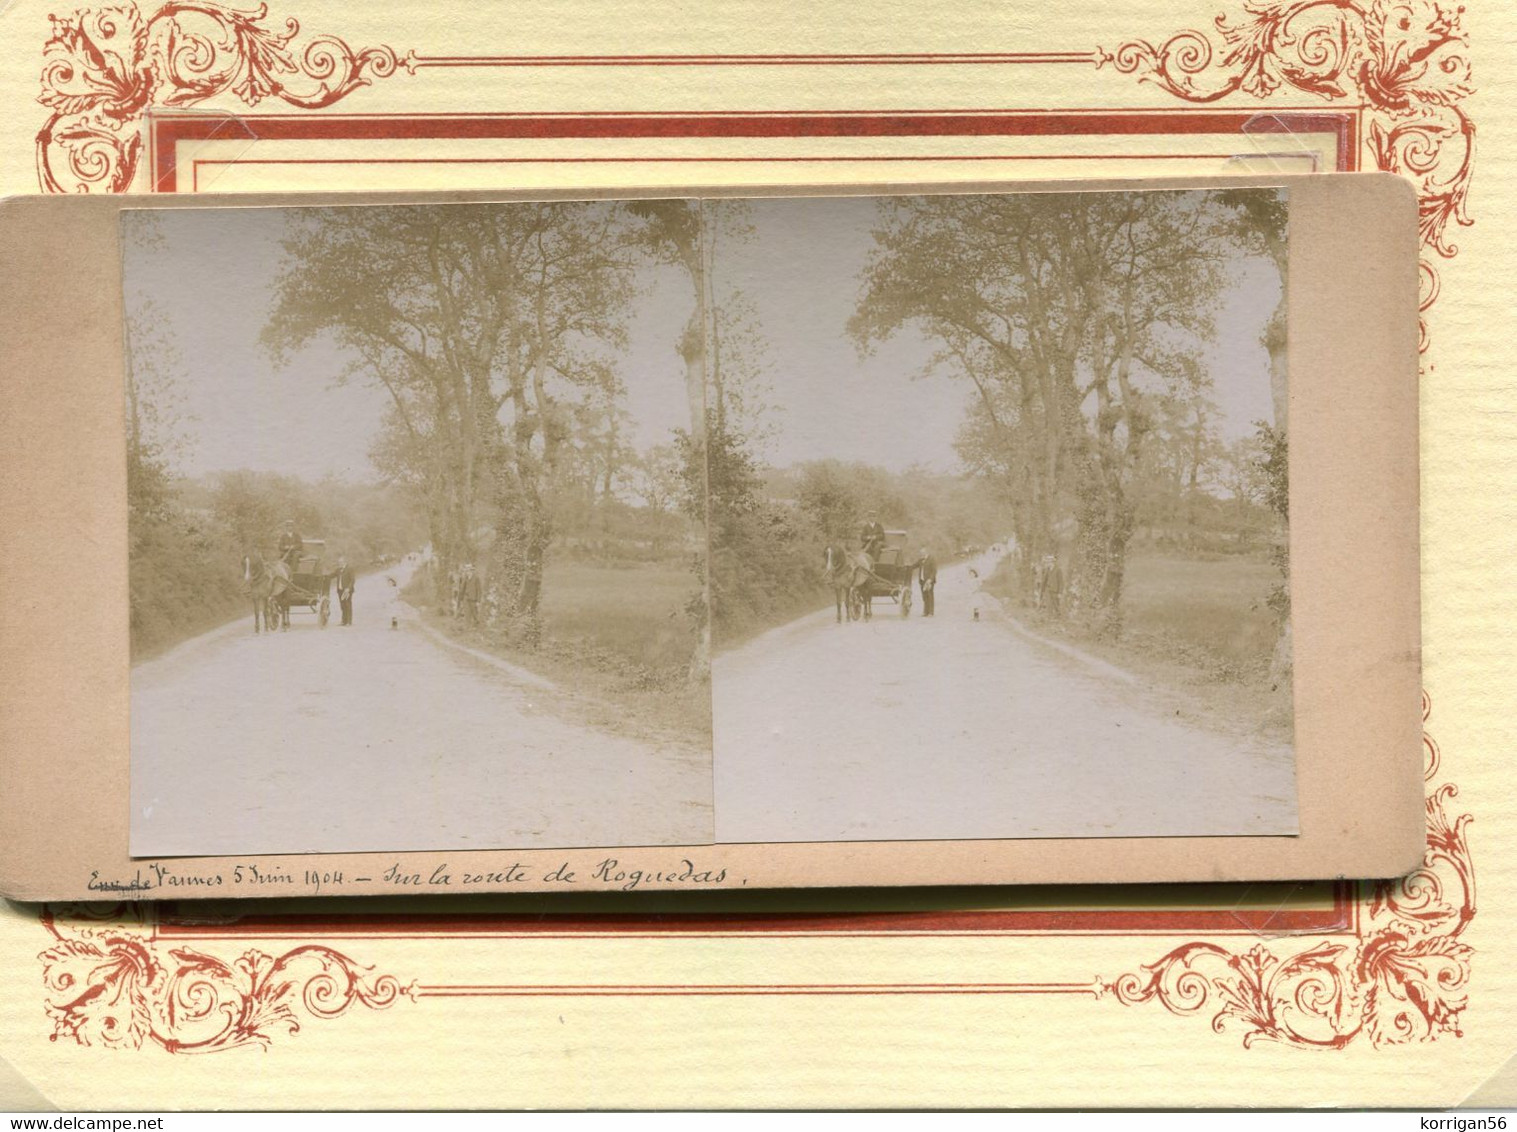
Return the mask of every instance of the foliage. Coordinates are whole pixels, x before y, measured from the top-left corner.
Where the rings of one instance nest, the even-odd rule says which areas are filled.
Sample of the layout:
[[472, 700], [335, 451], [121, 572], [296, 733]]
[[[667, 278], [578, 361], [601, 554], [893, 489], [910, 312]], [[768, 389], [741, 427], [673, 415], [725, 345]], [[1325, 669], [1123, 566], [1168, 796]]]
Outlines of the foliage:
[[[1261, 502], [1278, 518], [1283, 529], [1288, 529], [1289, 503], [1288, 441], [1285, 431], [1273, 428], [1264, 422], [1256, 422], [1256, 448], [1258, 453], [1254, 462], [1260, 485]], [[1268, 605], [1283, 622], [1290, 615], [1289, 550], [1287, 538], [1283, 537], [1271, 548], [1271, 558], [1279, 572], [1279, 579], [1269, 595]]]
[[1129, 546], [1144, 525], [1194, 525], [1205, 498], [1219, 488], [1225, 454], [1217, 436], [1211, 377], [1202, 362], [1229, 267], [1239, 256], [1272, 255], [1284, 244], [1284, 206], [1275, 193], [1252, 190], [1229, 193], [1168, 192], [904, 198], [882, 202], [871, 257], [850, 331], [865, 352], [910, 325], [940, 344], [934, 366], [968, 383], [976, 395], [957, 444], [967, 466], [990, 483], [1007, 510], [1023, 559], [1019, 585], [1025, 598], [1033, 584], [1032, 563], [1050, 557], [1062, 562], [1070, 583], [1065, 606], [1097, 633], [1122, 632], [1124, 572]]
[[[1126, 667], [1158, 679], [1162, 666], [1175, 665], [1183, 670], [1182, 682], [1263, 688], [1279, 626], [1267, 602], [1277, 576], [1270, 564], [1251, 554], [1199, 554], [1194, 551], [1145, 547], [1132, 553], [1128, 566], [1125, 633], [1114, 659]], [[994, 595], [1014, 600], [1018, 591], [1010, 560], [1003, 560], [985, 586]], [[1263, 711], [1249, 713], [1239, 718], [1257, 718]]]
[[237, 471], [189, 480], [164, 478], [163, 506], [152, 514], [134, 510], [129, 518], [131, 646], [134, 659], [144, 658], [249, 611], [242, 580], [244, 555], [261, 552], [272, 557], [283, 519], [293, 518], [304, 538], [325, 538], [328, 563], [343, 553], [361, 572], [384, 556], [395, 557], [426, 542], [426, 523], [412, 496], [399, 487], [330, 481], [314, 485], [280, 474]]
[[601, 489], [606, 491], [622, 455], [614, 351], [624, 343], [623, 318], [633, 292], [629, 229], [621, 210], [611, 204], [547, 204], [312, 210], [285, 242], [286, 267], [264, 338], [276, 360], [319, 335], [330, 335], [355, 359], [341, 379], [366, 381], [386, 391], [392, 403], [386, 433], [375, 455], [386, 468], [421, 488], [443, 580], [454, 566], [478, 557], [480, 517], [491, 530], [487, 601], [493, 629], [532, 644], [538, 639], [543, 566], [553, 536], [551, 495], [560, 488], [560, 465], [594, 456]]
[[164, 507], [150, 515], [134, 510], [129, 517], [129, 581], [130, 650], [134, 661], [154, 654], [236, 616], [245, 605], [240, 584], [242, 562], [203, 519], [179, 508], [171, 495], [166, 495]]
[[988, 547], [1003, 537], [1004, 514], [997, 502], [966, 477], [913, 469], [896, 473], [874, 466], [830, 460], [812, 461], [781, 469], [764, 468], [742, 450], [738, 455], [725, 451], [712, 459], [712, 611], [721, 645], [729, 646], [751, 635], [832, 602], [824, 570], [824, 548], [831, 544], [856, 545], [867, 512], [875, 511], [886, 528], [907, 531], [909, 555], [926, 546], [945, 563], [967, 550]]

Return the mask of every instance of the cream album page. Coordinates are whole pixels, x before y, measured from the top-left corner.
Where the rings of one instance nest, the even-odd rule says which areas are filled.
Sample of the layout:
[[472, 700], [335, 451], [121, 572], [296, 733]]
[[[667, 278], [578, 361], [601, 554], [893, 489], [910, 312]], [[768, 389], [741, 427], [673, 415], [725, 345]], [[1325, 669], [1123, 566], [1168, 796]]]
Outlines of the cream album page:
[[[0, 905], [0, 1108], [49, 1109], [551, 1107], [1446, 1106], [1513, 1103], [1517, 950], [1511, 704], [1513, 386], [1507, 376], [1514, 108], [1502, 95], [1517, 19], [1498, 5], [1408, 0], [1182, 0], [1178, 3], [732, 4], [284, 0], [250, 9], [197, 0], [70, 6], [19, 0], [0, 6], [0, 190], [7, 196], [173, 194], [237, 208], [112, 209], [106, 258], [64, 230], [10, 282], [6, 337], [47, 358], [109, 338], [125, 379], [12, 365], [0, 378], [11, 417], [0, 475], [30, 493], [6, 534], [5, 685], [31, 689], [46, 657], [49, 693], [0, 703], [0, 768], [97, 712], [130, 726], [131, 765], [81, 744], [31, 778], [0, 776], [1, 806], [32, 844], [92, 844], [125, 829], [133, 860], [85, 887], [99, 901]], [[982, 837], [1084, 847], [1106, 838], [1295, 839], [1313, 816], [1294, 754], [1320, 703], [1421, 665], [1387, 712], [1420, 747], [1425, 841], [1402, 877], [1244, 883], [1018, 885], [1015, 871], [973, 874]], [[1392, 331], [1419, 360], [1387, 394], [1314, 382], [1287, 348], [1289, 179], [1372, 170], [1400, 177], [1417, 201], [1417, 300]], [[798, 862], [819, 842], [843, 862], [892, 840], [998, 885], [742, 891], [687, 846], [764, 844]], [[1418, 402], [1421, 589], [1361, 610], [1330, 599], [1332, 581], [1412, 568], [1410, 462], [1341, 460], [1339, 528], [1287, 505], [1327, 483], [1318, 454], [1389, 436]], [[1311, 313], [1319, 363], [1365, 334], [1354, 313], [1396, 270], [1385, 246], [1313, 243], [1350, 271]], [[488, 856], [501, 889], [530, 849], [532, 894], [463, 894], [444, 861], [415, 869], [409, 850]], [[1341, 659], [1305, 678], [1292, 629], [1337, 617]], [[1353, 747], [1332, 785], [1360, 802], [1384, 787], [1372, 752]], [[125, 568], [83, 569], [125, 517]], [[383, 208], [323, 203], [324, 192], [395, 194]], [[126, 680], [92, 675], [127, 631]], [[454, 211], [405, 204], [403, 194], [454, 192]], [[1314, 558], [1311, 531], [1362, 531]], [[79, 440], [99, 425], [126, 439], [119, 453]], [[1395, 625], [1400, 652], [1351, 647]], [[1120, 194], [1059, 192], [1120, 179]]]

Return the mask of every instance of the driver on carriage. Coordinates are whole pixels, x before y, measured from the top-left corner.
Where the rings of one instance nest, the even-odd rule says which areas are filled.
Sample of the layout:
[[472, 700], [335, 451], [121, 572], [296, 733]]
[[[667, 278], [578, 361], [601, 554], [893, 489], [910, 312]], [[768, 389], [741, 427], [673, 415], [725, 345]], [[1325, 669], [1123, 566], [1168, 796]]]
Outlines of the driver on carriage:
[[871, 565], [877, 561], [885, 541], [885, 530], [878, 520], [878, 512], [872, 510], [867, 512], [866, 519], [861, 530], [860, 540], [862, 552], [868, 556]]
[[299, 559], [303, 549], [303, 541], [295, 526], [294, 519], [286, 519], [283, 525], [283, 529], [279, 537], [278, 546], [279, 559], [287, 565], [292, 574], [298, 570]]

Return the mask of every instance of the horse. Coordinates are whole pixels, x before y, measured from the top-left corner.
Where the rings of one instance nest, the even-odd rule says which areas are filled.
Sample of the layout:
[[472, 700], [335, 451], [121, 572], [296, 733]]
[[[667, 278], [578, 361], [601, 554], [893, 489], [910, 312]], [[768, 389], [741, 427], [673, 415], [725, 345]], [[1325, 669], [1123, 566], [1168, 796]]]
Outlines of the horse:
[[875, 580], [874, 565], [875, 559], [867, 552], [862, 550], [850, 555], [853, 567], [851, 585], [855, 601], [865, 621], [872, 620], [872, 592], [871, 582]]
[[281, 559], [270, 565], [260, 552], [243, 557], [243, 584], [252, 601], [256, 635], [261, 629], [271, 631], [278, 625], [288, 629], [288, 611], [283, 601], [290, 582], [289, 567]]
[[825, 547], [825, 569], [827, 581], [834, 590], [838, 624], [843, 622], [846, 609], [848, 621], [857, 618], [855, 600], [859, 600], [864, 618], [868, 620], [872, 613], [868, 585], [873, 576], [873, 564], [868, 555], [861, 551], [850, 552], [841, 546], [833, 544]]
[[846, 613], [849, 609], [852, 571], [848, 566], [845, 550], [840, 545], [830, 544], [824, 548], [824, 576], [828, 585], [835, 591], [836, 622], [840, 624], [844, 622]]

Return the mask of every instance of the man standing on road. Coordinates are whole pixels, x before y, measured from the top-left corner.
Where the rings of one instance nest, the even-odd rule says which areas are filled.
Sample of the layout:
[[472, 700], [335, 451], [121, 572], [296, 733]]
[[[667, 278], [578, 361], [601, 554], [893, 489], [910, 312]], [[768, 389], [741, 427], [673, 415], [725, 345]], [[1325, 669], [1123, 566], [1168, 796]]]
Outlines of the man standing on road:
[[934, 605], [935, 587], [937, 575], [937, 564], [934, 556], [924, 546], [919, 553], [918, 573], [924, 617], [934, 616]]
[[355, 586], [355, 575], [353, 570], [348, 564], [345, 556], [340, 555], [338, 559], [338, 570], [336, 576], [336, 584], [341, 610], [341, 626], [352, 626], [353, 597]]
[[463, 577], [461, 593], [466, 622], [473, 627], [479, 624], [479, 605], [481, 593], [480, 581], [472, 563], [466, 563], [463, 568]]

